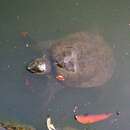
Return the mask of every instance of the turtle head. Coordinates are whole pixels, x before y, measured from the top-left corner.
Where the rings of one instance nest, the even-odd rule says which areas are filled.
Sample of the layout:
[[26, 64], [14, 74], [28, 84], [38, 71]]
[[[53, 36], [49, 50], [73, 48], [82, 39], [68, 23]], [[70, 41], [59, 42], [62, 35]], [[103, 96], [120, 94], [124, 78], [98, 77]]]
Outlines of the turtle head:
[[44, 57], [37, 58], [32, 60], [31, 63], [28, 64], [27, 69], [29, 71], [35, 74], [40, 75], [49, 74], [51, 71], [51, 65], [48, 58], [44, 56]]

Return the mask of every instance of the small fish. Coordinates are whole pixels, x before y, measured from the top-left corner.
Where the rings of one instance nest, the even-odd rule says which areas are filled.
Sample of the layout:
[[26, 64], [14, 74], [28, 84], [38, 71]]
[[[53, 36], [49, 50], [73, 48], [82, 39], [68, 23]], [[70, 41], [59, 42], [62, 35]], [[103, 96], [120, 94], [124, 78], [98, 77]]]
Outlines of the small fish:
[[56, 76], [56, 79], [60, 81], [64, 81], [65, 79], [63, 75], [60, 74]]
[[105, 113], [101, 114], [96, 114], [88, 115], [90, 114], [86, 115], [74, 115], [75, 120], [80, 123], [83, 124], [92, 124], [97, 122], [102, 121], [106, 119], [107, 119], [113, 115], [113, 113]]

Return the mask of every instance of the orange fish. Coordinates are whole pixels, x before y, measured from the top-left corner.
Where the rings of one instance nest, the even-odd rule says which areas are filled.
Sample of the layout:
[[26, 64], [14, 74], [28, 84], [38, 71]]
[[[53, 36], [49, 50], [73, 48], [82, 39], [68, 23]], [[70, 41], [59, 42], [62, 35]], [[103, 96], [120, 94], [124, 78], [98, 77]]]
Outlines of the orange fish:
[[77, 121], [82, 124], [92, 124], [97, 122], [102, 121], [106, 119], [107, 119], [113, 115], [113, 113], [105, 113], [101, 114], [89, 115], [75, 115], [74, 117], [76, 120]]
[[65, 79], [63, 75], [60, 74], [56, 76], [56, 79], [60, 81], [64, 81]]

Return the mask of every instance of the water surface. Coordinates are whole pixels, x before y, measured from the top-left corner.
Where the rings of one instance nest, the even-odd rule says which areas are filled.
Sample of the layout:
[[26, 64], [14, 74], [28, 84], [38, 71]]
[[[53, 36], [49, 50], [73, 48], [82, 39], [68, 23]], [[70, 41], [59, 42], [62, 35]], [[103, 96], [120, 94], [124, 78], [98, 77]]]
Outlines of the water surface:
[[0, 67], [0, 103], [1, 101], [0, 110], [0, 115], [1, 119], [10, 120], [16, 120], [30, 124], [39, 129], [43, 126], [45, 130], [44, 119], [47, 114], [42, 114], [44, 110], [43, 102], [48, 98], [44, 96], [46, 93], [46, 88], [53, 87], [55, 81], [50, 78], [42, 76], [35, 76], [27, 72], [25, 68], [28, 62], [35, 57], [39, 56], [41, 53], [27, 47], [22, 41], [19, 36], [19, 32], [26, 31], [30, 33], [33, 39], [40, 41], [44, 41], [59, 38], [69, 33], [80, 31], [94, 31], [102, 34], [109, 45], [109, 46], [113, 48], [116, 61], [116, 68], [112, 80], [107, 83], [100, 88], [82, 89], [63, 89], [56, 94], [54, 99], [49, 103], [47, 112], [54, 118], [55, 124], [60, 125], [70, 125], [83, 130], [83, 125], [76, 124], [72, 117], [72, 113], [75, 103], [79, 106], [81, 113], [99, 113], [120, 111], [121, 113], [119, 117], [114, 116], [110, 119], [101, 123], [97, 123], [91, 127], [97, 130], [110, 130], [108, 129], [128, 130], [130, 126], [129, 122], [130, 118], [130, 107], [129, 103], [130, 79], [130, 28], [129, 24], [130, 20], [129, 16], [130, 12], [130, 1], [126, 0], [121, 2], [112, 0], [106, 1], [101, 0], [97, 1], [89, 0], [65, 0], [67, 1], [59, 0], [37, 0], [19, 1], [1, 0], [0, 5], [0, 60], [1, 58]]

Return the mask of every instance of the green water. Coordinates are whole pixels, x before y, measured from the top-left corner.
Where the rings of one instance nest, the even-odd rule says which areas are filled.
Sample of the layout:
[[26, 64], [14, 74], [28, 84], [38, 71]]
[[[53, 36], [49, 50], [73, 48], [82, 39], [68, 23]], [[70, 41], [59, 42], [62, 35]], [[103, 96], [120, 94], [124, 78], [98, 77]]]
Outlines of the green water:
[[[130, 105], [129, 101], [130, 97], [129, 91], [130, 91], [130, 28], [129, 24], [130, 22], [130, 1], [128, 0], [121, 1], [117, 0], [97, 0], [46, 0], [1, 0], [0, 3], [0, 71], [0, 117], [5, 120], [16, 120], [30, 124], [39, 129], [45, 129], [44, 120], [47, 114], [51, 114], [56, 124], [60, 126], [70, 125], [81, 129], [85, 128], [82, 125], [76, 124], [72, 117], [72, 112], [75, 104], [79, 106], [81, 113], [99, 113], [120, 111], [121, 113], [119, 117], [114, 116], [109, 120], [93, 125], [91, 129], [102, 130], [116, 129], [121, 130], [128, 130], [130, 126], [129, 122], [130, 118]], [[112, 80], [100, 88], [84, 89], [63, 89], [56, 94], [54, 99], [50, 103], [46, 110], [43, 105], [47, 99], [45, 89], [56, 85], [52, 78], [35, 76], [27, 72], [25, 68], [28, 62], [35, 57], [39, 56], [41, 54], [33, 49], [27, 48], [19, 36], [19, 32], [28, 31], [32, 38], [38, 41], [44, 41], [58, 38], [70, 33], [78, 31], [87, 31], [98, 32], [102, 34], [109, 45], [113, 48], [116, 61], [116, 68]], [[47, 113], [43, 112], [47, 110]]]

